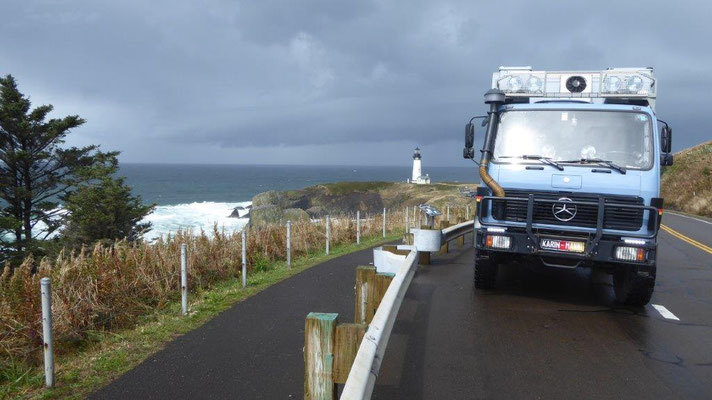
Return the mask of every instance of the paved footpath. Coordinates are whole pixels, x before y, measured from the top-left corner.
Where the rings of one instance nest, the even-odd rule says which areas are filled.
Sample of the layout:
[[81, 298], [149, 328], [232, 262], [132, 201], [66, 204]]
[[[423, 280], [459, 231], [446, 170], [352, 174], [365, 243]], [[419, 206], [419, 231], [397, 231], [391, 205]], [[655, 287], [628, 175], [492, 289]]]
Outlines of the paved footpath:
[[338, 312], [342, 321], [353, 322], [355, 271], [357, 265], [367, 265], [372, 262], [372, 250], [368, 249], [340, 257], [316, 266], [270, 287], [223, 312], [203, 326], [180, 337], [133, 369], [90, 397], [94, 399], [272, 399], [303, 398], [303, 352], [305, 316], [310, 312]]

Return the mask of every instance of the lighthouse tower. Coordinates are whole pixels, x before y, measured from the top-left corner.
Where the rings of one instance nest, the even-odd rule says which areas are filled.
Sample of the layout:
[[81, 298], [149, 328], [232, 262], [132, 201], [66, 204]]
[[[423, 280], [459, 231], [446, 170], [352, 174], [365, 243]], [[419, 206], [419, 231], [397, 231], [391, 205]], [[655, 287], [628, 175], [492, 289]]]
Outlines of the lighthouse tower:
[[414, 151], [413, 160], [412, 176], [410, 182], [417, 184], [430, 184], [430, 179], [428, 175], [423, 176], [421, 166], [421, 157], [420, 150], [417, 146]]

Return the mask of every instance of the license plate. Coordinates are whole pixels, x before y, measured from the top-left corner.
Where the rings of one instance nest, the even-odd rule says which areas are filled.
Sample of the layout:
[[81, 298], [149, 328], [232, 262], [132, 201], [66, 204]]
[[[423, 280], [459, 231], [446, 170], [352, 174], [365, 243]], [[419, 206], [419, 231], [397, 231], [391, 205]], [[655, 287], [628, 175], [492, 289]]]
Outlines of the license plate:
[[585, 249], [585, 243], [583, 242], [572, 241], [553, 239], [542, 239], [540, 243], [541, 248], [547, 250], [557, 251], [564, 252], [583, 253]]

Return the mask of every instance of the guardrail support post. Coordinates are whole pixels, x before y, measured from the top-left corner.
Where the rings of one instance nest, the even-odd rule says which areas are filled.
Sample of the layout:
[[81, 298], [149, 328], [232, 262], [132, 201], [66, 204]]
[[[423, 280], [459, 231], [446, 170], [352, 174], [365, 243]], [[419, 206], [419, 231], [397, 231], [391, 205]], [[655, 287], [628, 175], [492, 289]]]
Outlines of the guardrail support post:
[[334, 364], [335, 337], [338, 314], [328, 313], [309, 313], [306, 318], [305, 325], [304, 354], [305, 371], [304, 388], [304, 400], [330, 400], [335, 398], [336, 392], [333, 370]]
[[457, 244], [460, 246], [464, 246], [465, 242], [465, 236], [464, 234], [456, 238], [457, 241]]
[[386, 208], [383, 208], [382, 228], [382, 235], [384, 239], [386, 236], [386, 217], [387, 213]]
[[49, 277], [45, 277], [40, 280], [41, 292], [42, 321], [43, 333], [44, 369], [45, 377], [45, 385], [49, 388], [54, 386], [55, 379], [54, 374], [53, 334], [52, 329], [51, 293], [51, 281]]
[[375, 278], [373, 299], [374, 315], [379, 306], [384, 295], [395, 275], [394, 273], [376, 273]]
[[354, 319], [356, 323], [367, 324], [372, 320], [375, 308], [373, 307], [376, 270], [374, 266], [358, 266], [356, 271], [355, 302], [355, 306]]
[[356, 216], [356, 243], [359, 244], [360, 244], [360, 211], [357, 211]]
[[187, 315], [188, 311], [188, 296], [187, 257], [187, 244], [181, 244], [181, 299], [182, 315]]
[[246, 227], [241, 231], [242, 247], [242, 271], [241, 275], [242, 281], [242, 287], [245, 288], [247, 284], [247, 240]]
[[326, 247], [326, 255], [330, 255], [330, 216], [326, 214]]
[[286, 224], [286, 260], [287, 268], [291, 268], [291, 221], [288, 220]]
[[364, 335], [367, 329], [367, 324], [344, 323], [346, 324], [337, 324], [336, 328], [335, 339], [334, 364], [333, 373], [335, 383], [340, 384], [345, 384]]

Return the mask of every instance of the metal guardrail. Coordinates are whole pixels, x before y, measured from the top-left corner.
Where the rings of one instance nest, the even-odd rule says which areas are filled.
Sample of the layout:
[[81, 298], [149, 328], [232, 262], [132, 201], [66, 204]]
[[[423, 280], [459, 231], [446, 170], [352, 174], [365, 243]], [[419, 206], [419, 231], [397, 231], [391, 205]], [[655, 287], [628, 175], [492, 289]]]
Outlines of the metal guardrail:
[[369, 399], [372, 393], [382, 360], [384, 356], [388, 341], [402, 301], [413, 277], [418, 264], [417, 251], [411, 250], [390, 284], [365, 334], [355, 358], [340, 398], [344, 400], [359, 399]]
[[[474, 221], [470, 220], [440, 230], [428, 229], [413, 229], [414, 245], [388, 246], [374, 249], [374, 266], [358, 266], [356, 277], [355, 323], [342, 323], [338, 321], [338, 314], [310, 313], [307, 317], [305, 328], [305, 399], [332, 399], [336, 397], [335, 384], [344, 383], [341, 400], [365, 400], [371, 397], [399, 309], [419, 264], [429, 263], [430, 252], [442, 251], [441, 246], [447, 247], [448, 242], [458, 239], [464, 240], [465, 235], [473, 232]], [[427, 249], [418, 246], [418, 235], [425, 245]], [[427, 261], [423, 261], [424, 254], [428, 256]]]

